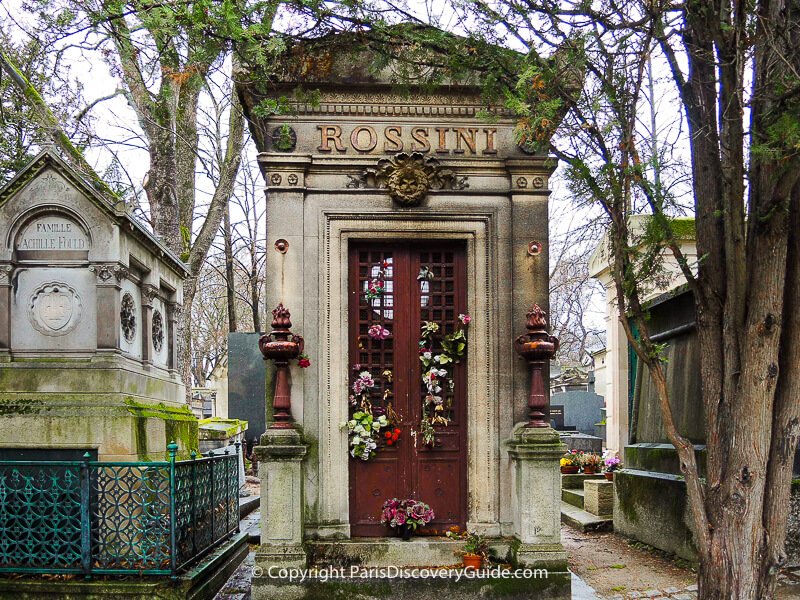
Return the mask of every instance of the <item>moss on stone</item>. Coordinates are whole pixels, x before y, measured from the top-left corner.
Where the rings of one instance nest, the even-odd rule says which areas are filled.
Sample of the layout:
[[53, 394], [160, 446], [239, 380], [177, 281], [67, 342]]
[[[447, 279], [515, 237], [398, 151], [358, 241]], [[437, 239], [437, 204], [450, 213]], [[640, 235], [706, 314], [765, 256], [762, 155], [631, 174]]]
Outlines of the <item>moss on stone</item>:
[[[156, 447], [165, 447], [171, 442], [175, 441], [179, 445], [178, 459], [184, 459], [189, 458], [191, 451], [199, 451], [199, 438], [198, 421], [187, 405], [175, 406], [168, 406], [163, 403], [153, 404], [140, 403], [129, 397], [124, 402], [128, 411], [134, 418], [134, 435], [137, 454], [139, 459], [146, 461], [153, 460], [148, 453], [149, 447], [147, 429], [147, 420], [153, 418], [163, 421], [165, 437], [163, 444], [156, 444]], [[169, 458], [165, 450], [164, 456], [160, 456], [155, 460], [164, 460]]]
[[14, 416], [30, 414], [38, 414], [43, 407], [44, 403], [43, 400], [30, 398], [19, 398], [21, 399], [4, 400], [0, 400], [0, 416]]
[[691, 217], [679, 217], [670, 220], [670, 224], [674, 237], [681, 240], [692, 240], [696, 239], [696, 226], [695, 219]]
[[[231, 437], [244, 430], [247, 429], [248, 423], [247, 421], [236, 419], [224, 419], [220, 417], [213, 417], [211, 418], [199, 420], [199, 426], [201, 429], [206, 425], [217, 425], [208, 431], [213, 432], [218, 432], [222, 433], [227, 437]], [[224, 426], [220, 430], [220, 425]]]

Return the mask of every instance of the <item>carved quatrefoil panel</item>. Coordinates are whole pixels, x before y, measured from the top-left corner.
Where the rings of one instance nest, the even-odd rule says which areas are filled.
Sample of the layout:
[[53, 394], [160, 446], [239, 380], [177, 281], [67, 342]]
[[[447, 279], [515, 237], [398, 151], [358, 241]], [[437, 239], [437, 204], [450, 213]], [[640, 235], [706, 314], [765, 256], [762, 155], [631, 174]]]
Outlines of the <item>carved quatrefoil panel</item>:
[[33, 327], [42, 334], [49, 336], [65, 336], [76, 328], [82, 317], [82, 304], [80, 296], [73, 288], [66, 284], [59, 282], [52, 282], [43, 285], [33, 292], [28, 305], [28, 317]]

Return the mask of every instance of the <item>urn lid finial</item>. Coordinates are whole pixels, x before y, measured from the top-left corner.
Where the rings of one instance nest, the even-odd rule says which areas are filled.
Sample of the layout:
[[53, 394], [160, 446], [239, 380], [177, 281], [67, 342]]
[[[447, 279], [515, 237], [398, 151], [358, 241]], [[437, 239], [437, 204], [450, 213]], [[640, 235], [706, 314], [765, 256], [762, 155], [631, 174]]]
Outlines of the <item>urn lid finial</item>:
[[272, 312], [273, 317], [272, 328], [276, 330], [286, 330], [292, 327], [290, 311], [280, 302]]
[[546, 331], [547, 325], [547, 313], [536, 303], [534, 303], [527, 313], [527, 320], [526, 327], [530, 332], [537, 331]]

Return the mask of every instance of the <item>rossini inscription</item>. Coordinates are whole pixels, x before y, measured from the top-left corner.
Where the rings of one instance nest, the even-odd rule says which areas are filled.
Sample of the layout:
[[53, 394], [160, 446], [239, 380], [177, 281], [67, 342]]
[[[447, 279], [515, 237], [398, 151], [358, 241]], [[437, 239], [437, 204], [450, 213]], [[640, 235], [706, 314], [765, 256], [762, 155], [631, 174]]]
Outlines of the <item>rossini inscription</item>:
[[441, 126], [433, 127], [417, 126], [413, 127], [393, 126], [378, 128], [367, 125], [360, 125], [344, 128], [338, 125], [326, 124], [317, 126], [321, 142], [316, 149], [321, 152], [346, 153], [351, 149], [359, 153], [394, 153], [406, 151], [424, 153], [478, 155], [497, 155], [495, 144], [497, 128], [489, 127], [449, 127]]
[[59, 215], [47, 215], [36, 218], [24, 227], [17, 239], [16, 249], [22, 251], [84, 251], [89, 249], [90, 243], [82, 228], [70, 218]]

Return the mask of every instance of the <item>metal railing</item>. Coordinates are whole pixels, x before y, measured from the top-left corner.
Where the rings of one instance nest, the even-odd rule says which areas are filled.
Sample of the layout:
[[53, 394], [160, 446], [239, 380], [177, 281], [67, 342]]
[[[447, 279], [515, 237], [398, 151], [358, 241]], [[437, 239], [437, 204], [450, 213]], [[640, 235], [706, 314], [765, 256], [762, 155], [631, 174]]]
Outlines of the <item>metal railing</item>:
[[193, 452], [191, 460], [176, 461], [177, 444], [168, 445], [169, 460], [164, 462], [100, 462], [90, 460], [88, 452], [81, 461], [0, 461], [0, 572], [29, 573], [120, 574], [175, 575], [239, 528], [239, 444], [236, 453], [198, 458]]

